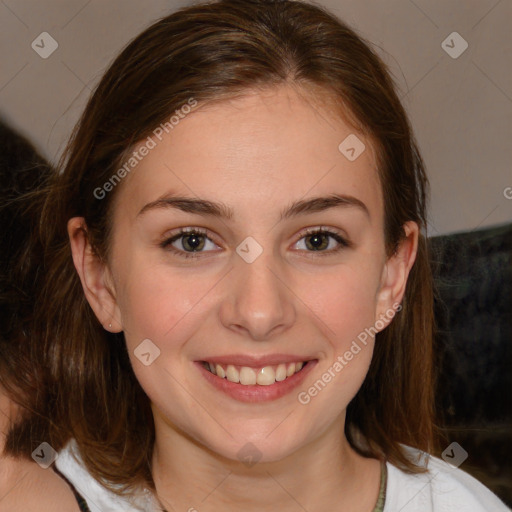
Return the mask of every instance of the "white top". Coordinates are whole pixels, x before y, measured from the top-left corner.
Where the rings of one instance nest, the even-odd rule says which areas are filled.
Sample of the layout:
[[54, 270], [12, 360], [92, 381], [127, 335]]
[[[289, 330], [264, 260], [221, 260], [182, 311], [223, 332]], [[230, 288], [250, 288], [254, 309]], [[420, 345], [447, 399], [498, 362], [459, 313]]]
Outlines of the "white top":
[[[431, 456], [407, 446], [407, 450], [420, 464], [428, 466], [428, 472], [420, 474], [408, 474], [387, 462], [387, 485], [384, 512], [511, 512], [499, 498], [475, 478], [438, 458]], [[77, 452], [75, 442], [71, 441], [59, 454], [55, 464], [61, 473], [65, 475], [87, 502], [91, 512], [152, 512], [161, 510], [154, 501], [150, 493], [141, 492], [138, 496], [120, 497], [102, 487], [85, 469]]]

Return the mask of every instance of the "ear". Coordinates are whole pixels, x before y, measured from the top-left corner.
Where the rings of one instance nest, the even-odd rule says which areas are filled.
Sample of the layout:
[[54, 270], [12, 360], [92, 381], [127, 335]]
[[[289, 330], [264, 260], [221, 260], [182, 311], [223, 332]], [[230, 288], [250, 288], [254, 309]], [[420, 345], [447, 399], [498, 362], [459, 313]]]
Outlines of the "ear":
[[376, 321], [380, 320], [379, 324], [385, 324], [379, 331], [385, 328], [391, 321], [395, 313], [401, 309], [400, 303], [404, 295], [409, 274], [416, 258], [418, 245], [419, 233], [419, 228], [416, 222], [410, 221], [403, 225], [405, 236], [394, 254], [387, 259], [382, 272], [380, 286], [377, 294]]
[[88, 238], [87, 227], [83, 217], [74, 217], [69, 220], [67, 226], [73, 260], [76, 269], [79, 275], [86, 298], [98, 319], [105, 329], [111, 332], [118, 332], [122, 331], [121, 315], [115, 297], [112, 277], [108, 268], [92, 248]]

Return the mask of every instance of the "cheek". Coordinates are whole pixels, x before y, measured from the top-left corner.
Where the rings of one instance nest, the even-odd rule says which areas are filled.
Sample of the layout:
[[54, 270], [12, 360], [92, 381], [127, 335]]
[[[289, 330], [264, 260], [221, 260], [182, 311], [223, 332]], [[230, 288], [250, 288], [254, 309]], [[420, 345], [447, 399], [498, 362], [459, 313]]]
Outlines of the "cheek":
[[300, 403], [305, 404], [311, 403], [312, 407], [321, 411], [329, 410], [326, 420], [332, 420], [340, 411], [345, 409], [357, 392], [365, 378], [372, 359], [374, 343], [375, 310], [377, 305], [376, 296], [380, 275], [379, 266], [374, 262], [366, 262], [364, 258], [359, 258], [357, 264], [336, 267], [336, 269], [322, 275], [322, 279], [297, 283], [301, 291], [301, 297], [308, 297], [304, 301], [317, 319], [316, 324], [322, 331], [324, 337], [329, 343], [326, 356], [319, 365], [317, 373], [318, 379], [298, 397]]
[[297, 398], [300, 404], [304, 405], [313, 417], [321, 417], [322, 421], [315, 427], [321, 430], [335, 420], [354, 398], [365, 379], [372, 359], [374, 342], [371, 329], [374, 325], [376, 304], [375, 297], [375, 281], [368, 278], [368, 273], [360, 274], [353, 269], [347, 269], [324, 280], [327, 284], [310, 297], [309, 303], [320, 320], [315, 323], [323, 329], [323, 335], [329, 344], [325, 351], [325, 357], [319, 362], [315, 379], [298, 392]]
[[148, 338], [158, 345], [169, 344], [169, 340], [182, 338], [186, 340], [185, 330], [193, 324], [194, 313], [199, 312], [202, 300], [212, 286], [208, 278], [200, 278], [189, 270], [177, 271], [164, 265], [145, 265], [142, 260], [139, 265], [134, 265], [129, 269], [121, 283], [118, 299], [126, 341], [129, 346], [133, 346], [142, 340]]
[[[123, 285], [120, 305], [125, 339], [135, 375], [152, 402], [159, 404], [165, 409], [165, 404], [183, 402], [182, 386], [175, 383], [187, 383], [187, 367], [183, 364], [187, 358], [182, 358], [182, 350], [201, 324], [200, 314], [204, 312], [205, 296], [213, 286], [207, 279], [189, 278], [190, 272], [177, 272], [165, 266], [150, 266], [133, 268]], [[151, 358], [147, 367], [139, 356], [148, 352]], [[196, 404], [189, 406], [191, 414]]]
[[348, 265], [335, 267], [336, 269], [322, 274], [320, 279], [302, 278], [297, 284], [299, 295], [320, 320], [324, 327], [323, 331], [327, 339], [331, 340], [333, 345], [342, 348], [363, 330], [373, 325], [377, 303], [376, 296], [378, 285], [378, 270], [374, 267], [370, 268], [363, 266]]

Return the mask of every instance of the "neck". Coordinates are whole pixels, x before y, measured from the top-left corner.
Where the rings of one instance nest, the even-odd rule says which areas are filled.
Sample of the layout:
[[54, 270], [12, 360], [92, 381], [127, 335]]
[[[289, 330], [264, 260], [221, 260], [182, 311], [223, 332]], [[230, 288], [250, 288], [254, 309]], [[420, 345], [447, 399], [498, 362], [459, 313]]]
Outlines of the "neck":
[[18, 409], [14, 403], [10, 399], [4, 389], [0, 387], [0, 450], [0, 455], [3, 454], [6, 438], [6, 434], [10, 428], [12, 419], [14, 418], [18, 411]]
[[378, 460], [363, 458], [352, 449], [343, 433], [342, 425], [338, 422], [322, 435], [281, 460], [269, 462], [258, 462], [252, 465], [223, 457], [165, 422], [155, 421], [156, 435], [153, 463], [153, 476], [158, 497], [167, 510], [184, 510], [189, 512], [234, 511], [258, 512], [270, 509], [285, 512], [297, 511], [301, 508], [311, 512], [336, 508], [337, 511], [371, 512], [377, 500], [380, 480], [380, 464]]

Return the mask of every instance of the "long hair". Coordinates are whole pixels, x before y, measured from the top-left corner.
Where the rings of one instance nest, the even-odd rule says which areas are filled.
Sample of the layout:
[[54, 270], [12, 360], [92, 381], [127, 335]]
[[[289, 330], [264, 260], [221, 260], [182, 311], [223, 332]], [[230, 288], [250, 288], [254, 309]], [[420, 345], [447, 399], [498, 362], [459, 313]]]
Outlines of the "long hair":
[[59, 391], [56, 404], [58, 429], [52, 429], [52, 441], [58, 448], [72, 434], [89, 471], [106, 485], [116, 484], [116, 489], [127, 489], [140, 483], [151, 486], [151, 457], [154, 441], [154, 426], [149, 400], [133, 374], [122, 334], [111, 335], [102, 328], [87, 302], [72, 260], [65, 223], [73, 216], [85, 217], [88, 238], [99, 259], [109, 262], [113, 206], [122, 182], [105, 195], [97, 193], [128, 160], [135, 145], [149, 136], [192, 98], [200, 104], [242, 96], [247, 92], [287, 84], [307, 93], [311, 99], [328, 101], [333, 111], [373, 141], [385, 206], [385, 239], [387, 255], [391, 256], [404, 238], [403, 223], [413, 220], [421, 227], [417, 257], [409, 276], [401, 311], [384, 331], [377, 334], [373, 359], [366, 380], [347, 409], [346, 434], [351, 445], [364, 456], [385, 458], [409, 473], [423, 470], [406, 456], [402, 443], [429, 452], [436, 450], [433, 399], [433, 305], [432, 282], [425, 239], [428, 182], [420, 153], [390, 73], [371, 45], [340, 20], [319, 6], [292, 0], [225, 0], [188, 6], [154, 23], [127, 45], [105, 73], [89, 101], [63, 155], [43, 213], [41, 224], [47, 252], [47, 284], [41, 291], [38, 315], [46, 356], [45, 365]]

